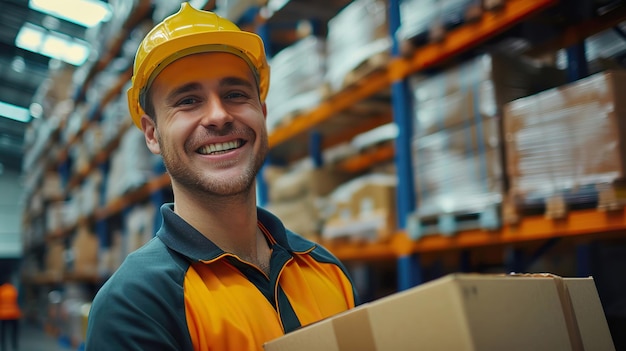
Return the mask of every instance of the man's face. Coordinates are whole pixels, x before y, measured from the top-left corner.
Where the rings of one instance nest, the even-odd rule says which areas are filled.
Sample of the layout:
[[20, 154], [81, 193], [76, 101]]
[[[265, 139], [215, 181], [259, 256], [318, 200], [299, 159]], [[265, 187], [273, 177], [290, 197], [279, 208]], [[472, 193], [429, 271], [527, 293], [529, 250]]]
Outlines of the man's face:
[[160, 72], [154, 81], [150, 90], [155, 113], [155, 123], [147, 116], [142, 116], [142, 125], [148, 146], [153, 153], [161, 154], [165, 165], [173, 180], [188, 191], [223, 196], [238, 194], [249, 191], [268, 151], [267, 132], [265, 122], [266, 107], [260, 102], [258, 89], [252, 72], [246, 62], [235, 55], [227, 53], [203, 53], [184, 57], [172, 63]]

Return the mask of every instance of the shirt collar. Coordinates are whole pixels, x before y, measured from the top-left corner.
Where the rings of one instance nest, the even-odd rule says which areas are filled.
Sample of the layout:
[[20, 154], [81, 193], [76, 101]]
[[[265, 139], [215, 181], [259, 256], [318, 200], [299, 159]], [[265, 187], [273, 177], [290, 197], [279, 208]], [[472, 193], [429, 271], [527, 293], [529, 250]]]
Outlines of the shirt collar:
[[[167, 203], [162, 205], [160, 211], [163, 219], [162, 224], [156, 235], [171, 249], [195, 261], [211, 261], [226, 253], [174, 212], [174, 203]], [[316, 244], [299, 236], [288, 230], [286, 230], [282, 222], [275, 216], [269, 212], [261, 208], [257, 207], [257, 217], [266, 235], [270, 235], [270, 241], [274, 242], [290, 252], [297, 253], [301, 253], [309, 251], [315, 248]]]

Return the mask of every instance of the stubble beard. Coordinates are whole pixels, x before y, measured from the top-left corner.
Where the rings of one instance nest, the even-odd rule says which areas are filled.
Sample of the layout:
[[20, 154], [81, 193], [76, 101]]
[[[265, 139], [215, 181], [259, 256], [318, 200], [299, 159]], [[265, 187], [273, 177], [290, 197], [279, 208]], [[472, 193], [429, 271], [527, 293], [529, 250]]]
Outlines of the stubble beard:
[[193, 194], [197, 193], [205, 196], [218, 197], [231, 197], [239, 195], [248, 196], [251, 192], [251, 188], [255, 183], [255, 179], [263, 164], [269, 149], [267, 134], [263, 133], [256, 136], [260, 138], [260, 148], [243, 172], [236, 177], [232, 177], [225, 179], [221, 177], [216, 177], [209, 172], [200, 172], [192, 169], [182, 161], [177, 155], [164, 145], [160, 136], [157, 131], [157, 137], [158, 141], [161, 146], [161, 154], [165, 167], [173, 181], [179, 186]]

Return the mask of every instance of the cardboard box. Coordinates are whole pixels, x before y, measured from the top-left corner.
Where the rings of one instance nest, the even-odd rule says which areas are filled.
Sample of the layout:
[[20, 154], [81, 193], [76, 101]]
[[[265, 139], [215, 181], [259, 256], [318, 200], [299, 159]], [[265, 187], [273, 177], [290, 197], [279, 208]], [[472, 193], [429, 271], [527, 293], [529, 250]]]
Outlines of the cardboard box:
[[322, 220], [319, 205], [323, 201], [311, 196], [302, 196], [302, 197], [289, 200], [275, 202], [271, 202], [264, 207], [281, 219], [285, 227], [307, 238], [319, 241], [319, 236], [321, 232]]
[[370, 175], [355, 179], [345, 184], [343, 189], [339, 189], [342, 194], [331, 200], [329, 206], [332, 210], [332, 214], [326, 220], [322, 233], [322, 238], [331, 240], [343, 237], [349, 237], [353, 239], [364, 239], [374, 241], [383, 240], [395, 233], [397, 216], [396, 211], [396, 178], [384, 175], [378, 177], [375, 173]]
[[349, 179], [352, 175], [338, 170], [332, 167], [315, 168], [305, 163], [290, 169], [285, 167], [273, 166], [269, 166], [264, 169], [264, 178], [269, 183], [268, 194], [270, 203], [298, 199], [308, 196], [313, 197], [323, 197], [329, 194], [338, 186]]
[[71, 251], [73, 259], [73, 265], [71, 271], [77, 274], [97, 274], [98, 262], [99, 239], [95, 234], [89, 230], [88, 226], [84, 225], [79, 225], [77, 232], [72, 240], [71, 247]]
[[268, 342], [264, 346], [265, 351], [306, 350], [340, 351], [417, 350], [531, 350], [535, 351], [574, 350], [615, 350], [594, 283], [592, 278], [565, 279], [553, 276], [504, 276], [469, 274], [453, 274], [424, 284], [409, 290], [388, 296], [310, 325]]

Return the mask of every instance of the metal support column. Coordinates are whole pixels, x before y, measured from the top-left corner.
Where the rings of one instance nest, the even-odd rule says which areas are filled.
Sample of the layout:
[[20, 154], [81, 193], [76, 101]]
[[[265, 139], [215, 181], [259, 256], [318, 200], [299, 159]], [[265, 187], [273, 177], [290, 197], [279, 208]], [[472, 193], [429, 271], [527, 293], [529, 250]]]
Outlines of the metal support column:
[[310, 156], [313, 161], [315, 168], [319, 168], [323, 166], [323, 160], [322, 139], [322, 135], [316, 131], [312, 131], [309, 136], [309, 150]]
[[590, 261], [591, 263], [591, 248], [589, 244], [579, 244], [576, 249], [576, 275], [579, 277], [587, 277], [592, 275], [592, 271]]
[[[266, 182], [263, 176], [264, 169], [270, 162], [269, 157], [265, 160], [264, 164], [258, 173], [256, 177], [256, 183], [257, 205], [260, 206], [265, 206], [268, 202], [269, 198], [268, 193], [268, 187]], [[272, 53], [270, 39], [270, 33], [269, 26], [265, 23], [261, 23], [256, 26], [257, 33], [261, 38], [263, 42], [266, 55], [268, 61]]]
[[397, 262], [398, 282], [398, 291], [406, 290], [418, 285], [424, 282], [421, 265], [420, 262], [420, 258], [418, 254], [414, 254], [403, 256], [398, 258]]
[[[588, 64], [586, 54], [586, 46], [584, 40], [582, 43], [570, 47], [566, 49], [567, 59], [567, 68], [568, 80], [571, 82], [587, 77], [589, 74]], [[589, 244], [579, 244], [576, 249], [576, 255], [577, 261], [576, 268], [578, 276], [589, 276], [591, 271], [589, 263]]]
[[[413, 173], [411, 157], [411, 141], [413, 128], [412, 123], [412, 114], [410, 94], [407, 79], [392, 82], [391, 88], [393, 113], [394, 121], [398, 127], [399, 133], [395, 143], [395, 159], [398, 181], [396, 194], [397, 198], [397, 222], [400, 229], [406, 228], [408, 215], [415, 210], [415, 193], [413, 181]], [[398, 260], [398, 290], [405, 290], [423, 282], [422, 270], [419, 255], [401, 256]], [[389, 32], [392, 39], [392, 56], [396, 57], [400, 56], [399, 44], [396, 38], [395, 34], [401, 23], [400, 12], [400, 0], [389, 0]]]
[[588, 63], [587, 63], [585, 42], [580, 43], [582, 44], [575, 45], [570, 47], [566, 49], [567, 61], [567, 73], [568, 81], [572, 82], [580, 79], [585, 77], [589, 75]]
[[505, 265], [508, 273], [516, 273], [525, 272], [526, 262], [524, 252], [518, 248], [512, 247], [507, 249], [505, 259]]
[[408, 216], [415, 210], [415, 193], [411, 155], [412, 119], [410, 108], [411, 103], [409, 98], [408, 83], [405, 80], [392, 83], [393, 116], [399, 131], [397, 139], [395, 141], [395, 158], [398, 180], [397, 191], [398, 219], [398, 227], [402, 229], [406, 228], [407, 220]]

